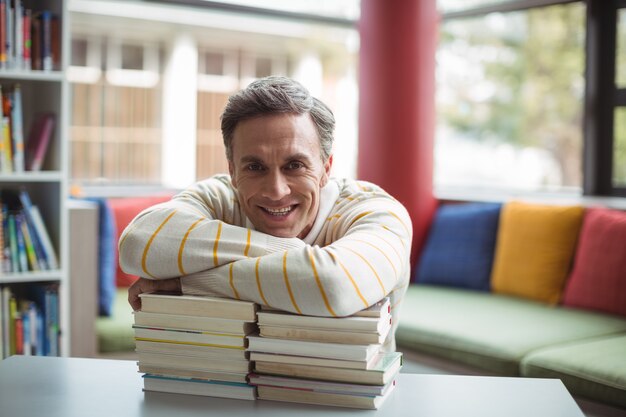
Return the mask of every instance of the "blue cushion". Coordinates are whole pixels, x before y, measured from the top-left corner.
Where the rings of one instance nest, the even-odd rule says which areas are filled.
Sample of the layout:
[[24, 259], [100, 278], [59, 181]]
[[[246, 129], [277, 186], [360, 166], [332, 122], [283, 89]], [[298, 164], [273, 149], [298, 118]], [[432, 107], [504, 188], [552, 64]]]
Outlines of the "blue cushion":
[[501, 204], [485, 203], [473, 203], [469, 204], [446, 204], [439, 207], [437, 211], [424, 249], [416, 273], [416, 282], [421, 283], [459, 287], [470, 289], [488, 291], [490, 287], [490, 278], [493, 261]]
[[116, 252], [117, 248], [116, 227], [115, 218], [106, 198], [86, 198], [85, 200], [93, 201], [98, 204], [99, 214], [98, 266], [99, 278], [98, 294], [99, 316], [111, 316], [116, 295]]

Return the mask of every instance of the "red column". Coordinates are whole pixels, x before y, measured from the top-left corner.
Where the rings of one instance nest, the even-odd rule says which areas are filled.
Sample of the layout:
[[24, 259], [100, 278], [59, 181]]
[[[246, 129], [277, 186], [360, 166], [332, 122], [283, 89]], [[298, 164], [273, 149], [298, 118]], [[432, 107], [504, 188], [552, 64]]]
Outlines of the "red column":
[[436, 205], [433, 193], [433, 152], [435, 113], [434, 93], [435, 89], [435, 53], [439, 17], [436, 8], [436, 0], [409, 0], [401, 1], [361, 0], [360, 38], [360, 73], [358, 177], [379, 185], [404, 204], [412, 218], [414, 232], [412, 256], [413, 265], [423, 245]]

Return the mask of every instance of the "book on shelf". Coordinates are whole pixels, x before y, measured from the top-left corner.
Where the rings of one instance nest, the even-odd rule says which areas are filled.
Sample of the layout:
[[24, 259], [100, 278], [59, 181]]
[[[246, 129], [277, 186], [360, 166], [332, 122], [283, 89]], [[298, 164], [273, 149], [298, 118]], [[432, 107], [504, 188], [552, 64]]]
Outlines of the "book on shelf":
[[14, 85], [11, 99], [11, 132], [13, 151], [13, 172], [24, 172], [24, 149], [23, 128], [22, 109], [21, 88], [19, 84]]
[[147, 374], [143, 376], [144, 382], [144, 391], [150, 391], [207, 396], [238, 399], [255, 400], [256, 396], [255, 388], [247, 384], [234, 382], [226, 382], [207, 380], [179, 378]]
[[43, 113], [36, 115], [35, 120], [31, 126], [25, 146], [25, 169], [28, 171], [40, 171], [41, 169], [54, 132], [55, 120], [55, 115], [52, 113]]
[[347, 360], [358, 361], [367, 361], [377, 354], [381, 348], [381, 344], [357, 345], [351, 345], [335, 343], [328, 343], [308, 341], [276, 339], [256, 336], [248, 336], [248, 351], [253, 352], [262, 352], [288, 355], [307, 356], [322, 358]]
[[166, 328], [189, 329], [212, 332], [228, 333], [240, 335], [247, 335], [257, 330], [257, 324], [253, 321], [249, 321], [197, 316], [192, 316], [176, 314], [152, 313], [144, 311], [134, 311], [134, 324], [146, 327], [161, 327]]
[[216, 372], [221, 372], [246, 374], [251, 371], [251, 363], [247, 360], [230, 360], [222, 358], [218, 356], [214, 357], [186, 356], [180, 355], [171, 355], [138, 351], [137, 354], [140, 365], [146, 365], [159, 366], [176, 369], [197, 370]]
[[272, 386], [298, 389], [341, 394], [377, 396], [385, 395], [395, 384], [395, 377], [387, 383], [383, 385], [369, 385], [354, 383], [346, 383], [288, 377], [269, 375], [264, 375], [252, 373], [248, 376], [250, 384], [257, 386]]
[[341, 394], [291, 388], [270, 386], [257, 386], [258, 399], [319, 405], [324, 405], [362, 409], [378, 409], [393, 390], [396, 385], [392, 385], [390, 389], [383, 396], [373, 396], [359, 395]]
[[134, 325], [135, 339], [147, 341], [194, 344], [224, 348], [245, 348], [246, 344], [245, 336], [241, 335], [232, 334], [190, 330], [155, 328], [145, 327]]
[[144, 353], [153, 353], [188, 356], [195, 356], [207, 358], [212, 360], [217, 357], [228, 360], [248, 360], [248, 352], [242, 349], [227, 349], [210, 346], [191, 344], [159, 342], [140, 340], [135, 340], [136, 351]]
[[50, 70], [59, 68], [60, 54], [60, 37], [59, 18], [49, 10], [36, 10], [26, 7], [26, 5], [38, 5], [38, 2], [24, 2], [20, 0], [0, 0], [0, 69], [27, 70], [33, 69], [38, 70]]
[[381, 352], [370, 359], [366, 361], [355, 361], [331, 359], [320, 358], [316, 358], [305, 356], [286, 355], [258, 352], [250, 352], [250, 360], [254, 362], [256, 361], [269, 362], [288, 364], [294, 364], [314, 366], [351, 369], [363, 369], [361, 370], [371, 369], [378, 363], [385, 354]]
[[200, 316], [229, 319], [249, 321], [255, 321], [256, 317], [257, 305], [252, 302], [228, 299], [215, 297], [184, 295], [161, 293], [144, 293], [140, 294], [141, 300], [141, 311], [153, 313], [174, 313], [182, 315]]
[[138, 363], [138, 370], [142, 373], [148, 373], [153, 375], [168, 376], [221, 381], [232, 382], [247, 383], [247, 373], [237, 373], [213, 371], [207, 371], [195, 369], [189, 369], [173, 368], [165, 366]]
[[391, 313], [386, 313], [378, 317], [371, 317], [353, 316], [337, 318], [338, 317], [326, 317], [306, 316], [283, 312], [262, 310], [258, 312], [258, 322], [259, 326], [268, 326], [283, 327], [321, 329], [340, 331], [365, 332], [376, 332], [380, 335], [387, 330], [391, 325]]
[[58, 356], [59, 350], [58, 296], [58, 291], [55, 285], [35, 284], [27, 287], [19, 286], [13, 288], [7, 285], [0, 288], [0, 300], [2, 324], [2, 333], [0, 334], [3, 354], [5, 357], [15, 354], [49, 356]]
[[292, 377], [315, 379], [340, 382], [355, 383], [373, 385], [384, 385], [390, 382], [400, 369], [402, 365], [402, 354], [399, 352], [390, 352], [384, 354], [380, 361], [373, 367], [367, 370], [338, 368], [306, 365], [271, 362], [255, 361], [254, 373], [277, 375]]
[[259, 326], [260, 332], [260, 336], [264, 337], [294, 340], [305, 340], [346, 344], [379, 344], [383, 343], [391, 327], [390, 324], [378, 332], [356, 332], [344, 330], [337, 331], [333, 330], [323, 329], [271, 326]]

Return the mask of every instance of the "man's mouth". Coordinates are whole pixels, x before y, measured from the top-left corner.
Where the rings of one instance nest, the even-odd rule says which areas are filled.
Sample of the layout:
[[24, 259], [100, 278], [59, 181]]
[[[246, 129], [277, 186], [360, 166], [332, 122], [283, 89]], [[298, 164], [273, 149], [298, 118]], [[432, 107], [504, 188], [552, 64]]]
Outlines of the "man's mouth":
[[282, 216], [287, 216], [296, 206], [297, 205], [286, 206], [288, 207], [277, 208], [261, 207], [265, 212], [271, 215], [279, 217]]

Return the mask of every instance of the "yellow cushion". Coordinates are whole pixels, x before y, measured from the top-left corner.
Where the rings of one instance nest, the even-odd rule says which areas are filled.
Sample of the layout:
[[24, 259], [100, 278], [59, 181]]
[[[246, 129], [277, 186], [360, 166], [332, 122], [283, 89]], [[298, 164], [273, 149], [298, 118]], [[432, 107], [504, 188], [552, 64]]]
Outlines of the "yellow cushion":
[[578, 206], [554, 206], [530, 204], [518, 202], [510, 202], [503, 206], [500, 219], [494, 263], [491, 279], [492, 290], [497, 293], [514, 295], [553, 304], [558, 303], [571, 265], [585, 208]]

